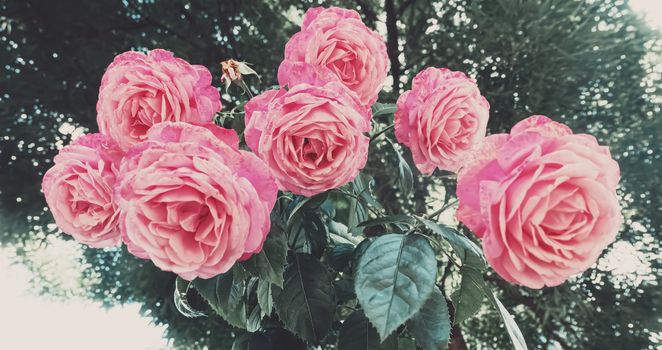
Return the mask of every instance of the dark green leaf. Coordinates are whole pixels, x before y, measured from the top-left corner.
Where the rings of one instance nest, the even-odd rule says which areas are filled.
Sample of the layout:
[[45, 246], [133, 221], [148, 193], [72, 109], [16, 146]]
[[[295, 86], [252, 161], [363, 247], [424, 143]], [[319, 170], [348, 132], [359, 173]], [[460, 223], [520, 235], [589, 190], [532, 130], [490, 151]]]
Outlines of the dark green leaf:
[[330, 330], [335, 311], [337, 301], [332, 279], [325, 267], [312, 255], [301, 253], [296, 253], [291, 264], [287, 266], [284, 274], [285, 280], [283, 288], [275, 298], [275, 308], [286, 329], [295, 333], [308, 342], [314, 344], [319, 344]]
[[365, 203], [366, 203], [376, 208], [382, 209], [383, 207], [374, 197], [372, 194], [372, 191], [374, 187], [374, 181], [373, 177], [367, 174], [360, 172], [352, 182], [351, 184], [355, 194], [363, 199]]
[[242, 263], [242, 266], [252, 275], [276, 285], [282, 286], [283, 282], [283, 272], [286, 261], [287, 251], [287, 245], [286, 238], [283, 232], [274, 225], [271, 230], [264, 243], [262, 251], [254, 255], [248, 260]]
[[416, 223], [415, 219], [410, 216], [402, 214], [396, 214], [394, 215], [389, 215], [373, 219], [367, 220], [362, 222], [357, 226], [362, 227], [366, 227], [391, 224], [400, 231], [404, 231], [408, 227], [412, 227]]
[[362, 310], [356, 310], [343, 323], [338, 338], [338, 350], [398, 350], [397, 335], [391, 335], [381, 342], [378, 334], [374, 327], [372, 326]]
[[353, 275], [356, 275], [356, 269], [358, 268], [360, 260], [363, 255], [374, 239], [370, 238], [366, 238], [357, 245], [354, 251], [351, 263], [352, 265]]
[[388, 139], [387, 140], [393, 147], [395, 153], [397, 157], [398, 161], [399, 184], [405, 198], [409, 196], [413, 189], [413, 174], [411, 168], [393, 142]]
[[377, 117], [383, 115], [394, 114], [396, 110], [397, 109], [395, 104], [380, 103], [376, 103], [372, 105], [372, 115], [373, 117]]
[[260, 329], [260, 326], [262, 318], [262, 313], [261, 309], [259, 305], [255, 305], [249, 315], [247, 321], [247, 328], [246, 326], [247, 331], [251, 332], [255, 332]]
[[336, 291], [337, 296], [340, 303], [344, 303], [356, 299], [354, 284], [354, 280], [349, 278], [342, 278], [334, 281], [334, 288]]
[[377, 238], [367, 249], [360, 260], [355, 279], [355, 286], [358, 299], [366, 314], [380, 335], [381, 339], [384, 339], [411, 317], [421, 308], [434, 288], [437, 268], [434, 252], [426, 238], [419, 235], [388, 234]]
[[462, 277], [461, 283], [459, 289], [454, 292], [451, 297], [455, 308], [454, 323], [458, 324], [473, 316], [481, 307], [484, 296], [484, 292], [481, 286], [483, 283], [482, 275], [480, 271], [472, 268], [464, 266], [460, 268], [460, 273]]
[[353, 255], [355, 247], [351, 244], [338, 244], [328, 252], [327, 257], [329, 264], [334, 270], [339, 271], [348, 271], [350, 261]]
[[318, 214], [312, 213], [306, 213], [302, 215], [303, 224], [310, 253], [318, 258], [322, 256], [327, 245], [328, 233], [328, 229]]
[[312, 211], [318, 209], [324, 202], [328, 197], [328, 192], [324, 192], [314, 196], [301, 199], [294, 207], [291, 211], [287, 223], [288, 227], [291, 223], [291, 222], [300, 212], [305, 211]]
[[248, 335], [244, 335], [236, 338], [234, 342], [231, 350], [250, 350], [250, 336]]
[[445, 297], [436, 287], [424, 305], [407, 323], [407, 327], [418, 343], [424, 350], [431, 350], [446, 349], [450, 336], [451, 325], [450, 321], [449, 312]]
[[174, 302], [175, 306], [180, 313], [185, 316], [191, 318], [206, 316], [203, 312], [196, 310], [192, 307], [190, 305], [187, 298], [188, 291], [191, 284], [191, 282], [183, 279], [178, 276], [175, 281]]
[[475, 268], [475, 269], [484, 270], [486, 266], [485, 260], [481, 248], [468, 238], [455, 230], [449, 227], [442, 225], [421, 217], [416, 218], [436, 234], [440, 236], [449, 242], [457, 256], [459, 257], [463, 265]]
[[264, 280], [259, 280], [257, 288], [257, 299], [260, 306], [262, 312], [262, 316], [270, 316], [273, 308], [273, 297], [270, 283]]
[[402, 337], [398, 337], [398, 350], [417, 350], [416, 343], [411, 339]]
[[215, 312], [221, 316], [224, 320], [233, 326], [240, 328], [246, 329], [247, 325], [247, 318], [245, 294], [245, 281], [232, 270], [210, 279], [196, 279], [193, 283], [196, 289], [209, 304]]

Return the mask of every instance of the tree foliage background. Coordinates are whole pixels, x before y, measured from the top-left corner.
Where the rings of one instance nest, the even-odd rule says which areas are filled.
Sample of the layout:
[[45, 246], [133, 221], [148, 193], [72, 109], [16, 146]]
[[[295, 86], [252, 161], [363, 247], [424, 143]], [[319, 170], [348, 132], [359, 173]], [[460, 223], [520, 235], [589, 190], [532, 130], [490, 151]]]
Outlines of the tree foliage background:
[[[385, 34], [391, 65], [392, 85], [379, 100], [393, 102], [417, 71], [428, 66], [446, 67], [470, 73], [491, 105], [490, 132], [502, 132], [530, 114], [544, 114], [569, 124], [576, 132], [590, 132], [610, 147], [621, 167], [622, 179], [620, 191], [626, 220], [617, 243], [613, 244], [593, 268], [560, 287], [532, 290], [509, 285], [494, 275], [487, 276], [517, 320], [531, 348], [596, 349], [655, 349], [662, 344], [661, 232], [662, 228], [661, 176], [662, 92], [660, 33], [649, 28], [622, 0], [380, 0], [299, 1], [287, 0], [105, 0], [94, 1], [0, 0], [0, 242], [16, 251], [18, 259], [34, 269], [36, 282], [47, 294], [67, 293], [42, 275], [32, 256], [55, 236], [67, 240], [54, 228], [40, 191], [41, 178], [58, 148], [68, 143], [73, 134], [95, 129], [95, 105], [101, 75], [114, 56], [126, 50], [169, 49], [180, 57], [210, 68], [219, 87], [219, 61], [232, 57], [252, 63], [263, 79], [250, 81], [257, 92], [276, 84], [275, 74], [287, 39], [298, 29], [297, 21], [308, 6], [333, 5], [357, 9], [367, 24]], [[110, 306], [130, 302], [142, 303], [144, 313], [167, 326], [167, 335], [180, 348], [231, 348], [233, 332], [219, 317], [189, 319], [179, 315], [172, 302], [175, 275], [159, 271], [148, 262], [139, 261], [122, 250], [82, 249], [84, 295]], [[374, 151], [366, 172], [376, 177], [378, 199], [398, 210], [420, 213], [453, 199], [454, 182], [441, 176], [415, 179], [415, 201], [402, 203], [385, 172], [394, 155]], [[454, 338], [463, 337], [471, 348], [502, 349], [510, 346], [496, 315], [486, 308], [475, 317], [453, 329]], [[611, 272], [619, 255], [639, 263], [637, 269], [626, 274]], [[293, 341], [292, 336], [280, 331], [267, 334], [271, 341]], [[236, 93], [223, 96], [224, 110], [232, 107], [241, 96]]]

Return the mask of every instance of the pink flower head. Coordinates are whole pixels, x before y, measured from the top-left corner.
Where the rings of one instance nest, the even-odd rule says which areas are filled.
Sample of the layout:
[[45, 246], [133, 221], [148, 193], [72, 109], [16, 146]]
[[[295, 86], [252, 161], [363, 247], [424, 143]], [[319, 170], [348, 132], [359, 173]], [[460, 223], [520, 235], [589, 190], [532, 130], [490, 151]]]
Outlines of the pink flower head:
[[532, 116], [514, 126], [509, 134], [500, 134], [487, 137], [481, 146], [475, 150], [466, 166], [461, 169], [458, 176], [457, 194], [460, 203], [456, 217], [483, 240], [484, 253], [489, 263], [505, 280], [534, 288], [559, 285], [573, 275], [580, 273], [595, 263], [601, 252], [614, 240], [622, 222], [616, 189], [620, 176], [619, 165], [612, 159], [608, 147], [600, 146], [593, 136], [585, 134], [573, 134], [569, 128], [544, 116]]
[[474, 82], [461, 72], [456, 72], [443, 68], [427, 68], [417, 74], [413, 80], [412, 89], [403, 93], [398, 99], [395, 117], [395, 135], [399, 142], [407, 146], [411, 151], [415, 164], [422, 173], [431, 174], [436, 168], [457, 172], [466, 153], [485, 137], [489, 113], [489, 105]]
[[130, 251], [137, 256], [150, 259], [162, 270], [174, 272], [186, 279], [209, 278], [227, 271], [239, 260], [243, 260], [260, 251], [270, 227], [270, 213], [276, 201], [277, 187], [266, 165], [252, 153], [238, 150], [237, 145], [238, 138], [234, 132], [211, 125], [205, 127], [179, 122], [165, 122], [154, 126], [147, 133], [145, 141], [130, 148], [121, 164], [116, 195], [121, 210], [120, 229]]
[[63, 232], [72, 236], [79, 242], [98, 248], [114, 246], [120, 243], [120, 233], [117, 226], [118, 222], [117, 209], [113, 199], [113, 191], [118, 173], [118, 167], [122, 156], [122, 152], [117, 144], [109, 138], [101, 134], [88, 134], [78, 138], [68, 146], [64, 147], [54, 159], [54, 165], [45, 174], [42, 181], [42, 190], [57, 225]]
[[346, 86], [357, 94], [362, 104], [370, 105], [375, 102], [387, 76], [389, 61], [384, 40], [379, 34], [367, 28], [356, 11], [334, 7], [326, 8], [319, 7], [309, 9], [304, 16], [302, 29], [290, 39], [285, 48], [285, 58], [278, 71], [278, 79], [280, 84], [293, 86], [292, 80], [296, 79], [297, 71], [292, 69], [292, 63], [301, 62], [307, 63], [330, 72]]
[[331, 189], [339, 187], [351, 181], [366, 164], [369, 139], [363, 134], [370, 130], [370, 109], [361, 105], [354, 94], [338, 81], [332, 81], [323, 84], [313, 85], [302, 82], [289, 89], [271, 90], [255, 97], [245, 106], [246, 120], [246, 141], [249, 147], [263, 160], [268, 164], [280, 188], [298, 194], [309, 196]]
[[113, 138], [123, 150], [145, 139], [147, 131], [152, 125], [166, 121], [178, 121], [196, 124], [210, 123], [215, 113], [221, 110], [220, 94], [217, 89], [211, 85], [212, 75], [204, 66], [192, 65], [180, 58], [175, 58], [171, 52], [157, 48], [146, 54], [131, 51], [118, 55], [108, 67], [102, 79], [97, 104], [97, 120], [100, 132]]

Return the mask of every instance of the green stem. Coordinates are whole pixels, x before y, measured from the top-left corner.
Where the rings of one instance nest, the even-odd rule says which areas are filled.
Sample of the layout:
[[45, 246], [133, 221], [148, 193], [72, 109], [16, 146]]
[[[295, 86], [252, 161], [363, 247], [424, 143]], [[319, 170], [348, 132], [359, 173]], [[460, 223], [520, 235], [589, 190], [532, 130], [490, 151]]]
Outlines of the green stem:
[[372, 142], [376, 139], [381, 135], [390, 130], [394, 128], [394, 124], [391, 124], [378, 132], [375, 134], [370, 138], [370, 142]]
[[459, 201], [455, 200], [443, 206], [438, 210], [427, 216], [428, 219], [433, 219], [442, 213], [450, 207], [458, 202]]

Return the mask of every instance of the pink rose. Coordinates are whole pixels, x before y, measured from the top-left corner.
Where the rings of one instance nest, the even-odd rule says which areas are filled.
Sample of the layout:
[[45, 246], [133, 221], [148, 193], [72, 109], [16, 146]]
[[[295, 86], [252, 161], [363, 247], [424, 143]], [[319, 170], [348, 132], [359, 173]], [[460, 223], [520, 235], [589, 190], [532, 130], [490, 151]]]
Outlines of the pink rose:
[[246, 141], [249, 147], [263, 160], [268, 164], [280, 188], [298, 194], [310, 196], [341, 186], [351, 181], [366, 164], [369, 139], [363, 134], [370, 130], [370, 109], [361, 105], [354, 95], [343, 85], [335, 80], [318, 86], [301, 83], [289, 89], [271, 90], [255, 97], [245, 106], [246, 122]]
[[319, 7], [309, 9], [304, 16], [302, 29], [290, 39], [285, 48], [285, 58], [278, 71], [278, 80], [281, 85], [294, 85], [291, 80], [296, 78], [297, 71], [292, 69], [292, 63], [304, 62], [329, 71], [346, 86], [357, 94], [362, 104], [370, 105], [375, 102], [387, 76], [389, 61], [384, 40], [379, 34], [366, 27], [356, 11], [334, 7], [326, 8]]
[[122, 149], [126, 150], [132, 145], [145, 139], [147, 131], [152, 125], [166, 121], [179, 121], [197, 124], [210, 123], [215, 113], [221, 110], [220, 95], [217, 89], [211, 85], [212, 75], [204, 66], [192, 65], [182, 59], [176, 58], [168, 51], [157, 49], [146, 54], [130, 51], [117, 56], [107, 69], [102, 79], [97, 104], [97, 121], [101, 132], [116, 140]]
[[412, 90], [406, 91], [398, 98], [395, 116], [395, 135], [399, 142], [409, 147], [416, 165], [422, 173], [431, 174], [436, 168], [457, 172], [466, 153], [485, 137], [489, 113], [489, 105], [474, 82], [461, 72], [456, 72], [443, 68], [427, 68], [417, 74], [412, 83]]
[[514, 126], [509, 134], [490, 135], [464, 168], [459, 171], [457, 194], [460, 202], [457, 217], [483, 240], [483, 249], [488, 262], [505, 280], [534, 288], [559, 285], [571, 276], [582, 272], [595, 263], [601, 252], [614, 240], [622, 221], [616, 190], [620, 175], [618, 164], [611, 157], [607, 147], [600, 146], [594, 136], [574, 133], [566, 126], [543, 116], [532, 116]]
[[101, 134], [89, 134], [80, 137], [69, 145], [63, 148], [54, 159], [54, 165], [45, 174], [42, 181], [42, 190], [57, 225], [65, 233], [73, 236], [77, 241], [97, 248], [114, 246], [120, 243], [120, 233], [117, 226], [118, 222], [117, 209], [113, 199], [113, 191], [118, 173], [118, 167], [122, 156], [122, 152], [117, 144], [109, 138]]
[[163, 122], [148, 130], [145, 142], [134, 145], [127, 153], [121, 164], [116, 195], [121, 210], [120, 229], [130, 251], [137, 256], [150, 259], [162, 270], [174, 272], [186, 279], [209, 278], [227, 271], [239, 260], [243, 260], [260, 251], [270, 227], [270, 213], [276, 201], [277, 187], [266, 165], [252, 153], [238, 150], [238, 138], [234, 132], [210, 124], [207, 128], [186, 123]]

